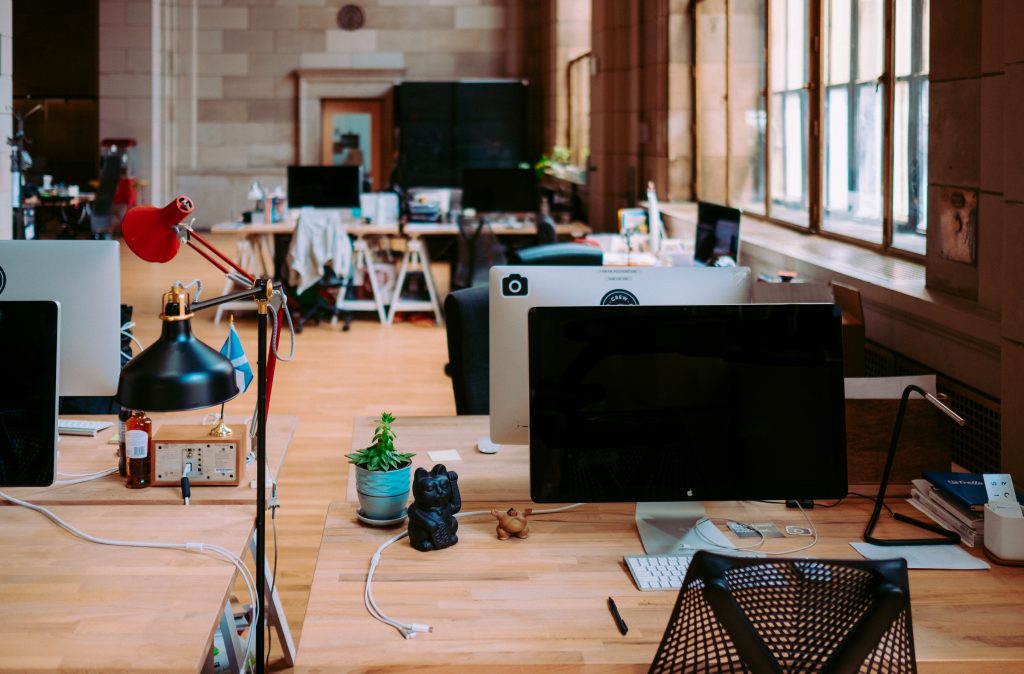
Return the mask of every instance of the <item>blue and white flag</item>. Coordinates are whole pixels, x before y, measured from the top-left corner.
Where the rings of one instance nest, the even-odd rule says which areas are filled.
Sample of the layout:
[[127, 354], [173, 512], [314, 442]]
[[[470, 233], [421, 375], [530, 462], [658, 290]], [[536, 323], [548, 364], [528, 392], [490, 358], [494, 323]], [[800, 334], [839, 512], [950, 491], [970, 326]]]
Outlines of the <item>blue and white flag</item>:
[[229, 328], [229, 334], [220, 350], [221, 355], [222, 354], [229, 359], [235, 370], [236, 383], [240, 392], [244, 393], [247, 389], [254, 377], [252, 369], [245, 354], [239, 337], [232, 322]]

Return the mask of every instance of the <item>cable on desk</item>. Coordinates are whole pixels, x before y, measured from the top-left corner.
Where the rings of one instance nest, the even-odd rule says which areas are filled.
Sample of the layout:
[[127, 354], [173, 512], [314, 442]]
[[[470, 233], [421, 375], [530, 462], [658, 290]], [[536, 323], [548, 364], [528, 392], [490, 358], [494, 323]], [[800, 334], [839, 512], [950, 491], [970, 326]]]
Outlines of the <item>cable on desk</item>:
[[56, 487], [63, 486], [67, 486], [92, 481], [115, 473], [118, 469], [114, 467], [91, 473], [86, 473], [80, 474], [72, 473], [66, 474], [60, 473], [56, 474], [58, 478], [66, 478], [55, 480], [52, 486]]
[[[704, 540], [707, 544], [723, 551], [753, 550], [761, 546], [766, 540], [764, 534], [749, 524], [726, 518], [715, 518], [703, 517], [697, 521], [694, 530], [698, 536]], [[700, 526], [703, 522], [732, 522], [757, 532], [760, 536], [759, 542], [749, 546], [741, 547], [733, 547], [721, 546], [710, 539], [701, 531]], [[797, 503], [797, 507], [803, 515], [812, 534], [812, 541], [805, 545], [785, 551], [758, 551], [761, 555], [772, 556], [778, 556], [787, 555], [806, 550], [817, 544], [818, 536], [816, 529], [805, 509]]]
[[135, 541], [108, 539], [94, 536], [83, 531], [66, 521], [45, 507], [13, 497], [0, 490], [0, 498], [14, 504], [40, 513], [71, 534], [88, 542], [108, 546], [168, 549], [210, 553], [232, 564], [241, 575], [247, 587], [254, 616], [246, 642], [244, 662], [253, 648], [255, 631], [260, 624], [260, 618], [255, 579], [240, 557], [220, 545], [199, 542], [169, 543], [154, 541]]
[[[272, 601], [276, 587], [276, 577], [278, 565], [278, 544], [276, 528], [276, 511], [280, 506], [277, 495], [277, 487], [276, 483], [272, 487], [271, 496], [268, 505], [271, 515], [272, 534], [274, 555], [271, 583], [269, 593], [268, 593]], [[264, 663], [264, 670], [269, 669], [269, 660], [272, 647], [272, 640], [273, 630], [268, 629], [266, 643], [266, 653]], [[284, 648], [284, 642], [281, 647]]]
[[[408, 536], [408, 529], [406, 531], [393, 536], [380, 545], [371, 557], [364, 587], [364, 604], [371, 615], [376, 619], [395, 628], [407, 639], [413, 639], [418, 632], [433, 632], [433, 627], [427, 624], [413, 624], [405, 623], [392, 619], [381, 611], [377, 605], [372, 595], [372, 582], [375, 571], [380, 562], [383, 551], [396, 542]], [[580, 503], [548, 509], [536, 509], [532, 511], [532, 515], [540, 515], [558, 513], [574, 509], [586, 504]], [[485, 515], [490, 515], [490, 510], [485, 511], [469, 511], [455, 514], [455, 519]]]

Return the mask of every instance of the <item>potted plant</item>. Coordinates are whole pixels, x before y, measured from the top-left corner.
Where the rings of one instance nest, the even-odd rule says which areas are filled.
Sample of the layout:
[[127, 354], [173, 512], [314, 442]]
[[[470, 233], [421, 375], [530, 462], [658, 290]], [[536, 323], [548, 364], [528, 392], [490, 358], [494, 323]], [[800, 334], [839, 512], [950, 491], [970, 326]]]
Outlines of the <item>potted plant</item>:
[[382, 412], [375, 429], [372, 444], [346, 456], [356, 469], [356, 487], [361, 508], [359, 512], [360, 519], [372, 523], [391, 523], [404, 518], [411, 485], [411, 459], [415, 454], [399, 452], [394, 445], [395, 434], [391, 427], [396, 418], [390, 413]]

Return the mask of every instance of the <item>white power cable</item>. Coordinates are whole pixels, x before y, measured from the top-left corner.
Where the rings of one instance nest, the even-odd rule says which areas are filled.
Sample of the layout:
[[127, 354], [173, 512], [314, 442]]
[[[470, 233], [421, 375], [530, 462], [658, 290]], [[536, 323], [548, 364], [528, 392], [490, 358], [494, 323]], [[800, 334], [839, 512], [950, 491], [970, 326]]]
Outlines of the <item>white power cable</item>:
[[58, 473], [57, 477], [60, 478], [53, 483], [54, 487], [74, 485], [95, 480], [115, 473], [118, 469], [114, 467], [91, 473], [80, 474], [70, 473], [71, 474]]
[[[410, 624], [395, 620], [382, 612], [377, 605], [372, 595], [372, 586], [373, 576], [380, 562], [383, 551], [396, 542], [408, 536], [408, 530], [391, 537], [379, 546], [370, 559], [364, 589], [364, 604], [371, 615], [376, 619], [395, 628], [407, 639], [414, 638], [417, 633], [434, 631], [431, 625], [425, 624]], [[550, 514], [567, 511], [585, 505], [583, 502], [556, 508], [533, 510], [531, 515], [539, 515]], [[470, 511], [458, 513], [453, 517], [457, 519], [490, 514], [489, 511]]]
[[211, 553], [235, 566], [247, 587], [254, 616], [246, 641], [245, 656], [242, 662], [247, 661], [254, 644], [255, 631], [262, 628], [258, 602], [256, 600], [256, 583], [251, 573], [240, 557], [220, 545], [197, 542], [171, 543], [152, 541], [130, 541], [109, 539], [93, 536], [77, 528], [46, 508], [11, 496], [0, 490], [0, 498], [9, 502], [40, 513], [73, 535], [89, 542], [109, 546], [166, 549]]
[[[726, 518], [712, 518], [704, 517], [699, 520], [694, 528], [697, 535], [709, 545], [724, 551], [751, 550], [760, 547], [766, 540], [764, 534], [749, 524]], [[749, 546], [739, 547], [730, 547], [720, 545], [710, 539], [701, 531], [700, 526], [703, 522], [732, 522], [758, 533], [760, 539], [755, 543]], [[804, 517], [812, 536], [812, 540], [808, 544], [788, 550], [780, 551], [758, 551], [758, 553], [767, 556], [779, 556], [792, 554], [806, 550], [816, 545], [819, 539], [816, 529], [805, 509], [797, 502], [795, 503]]]

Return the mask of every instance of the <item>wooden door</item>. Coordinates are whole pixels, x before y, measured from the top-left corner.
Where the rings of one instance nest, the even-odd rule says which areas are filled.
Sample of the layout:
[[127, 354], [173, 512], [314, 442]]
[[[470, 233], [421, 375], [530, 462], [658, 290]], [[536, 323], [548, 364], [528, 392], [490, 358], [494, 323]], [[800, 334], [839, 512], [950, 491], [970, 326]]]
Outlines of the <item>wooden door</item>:
[[372, 189], [377, 190], [387, 186], [391, 160], [390, 154], [391, 118], [387, 97], [376, 99], [324, 99], [322, 106], [321, 164], [333, 165], [352, 161], [351, 151], [346, 148], [346, 144], [353, 136], [357, 136], [365, 174], [372, 180]]

